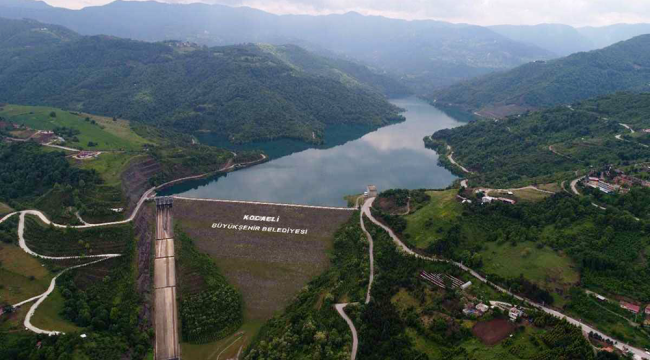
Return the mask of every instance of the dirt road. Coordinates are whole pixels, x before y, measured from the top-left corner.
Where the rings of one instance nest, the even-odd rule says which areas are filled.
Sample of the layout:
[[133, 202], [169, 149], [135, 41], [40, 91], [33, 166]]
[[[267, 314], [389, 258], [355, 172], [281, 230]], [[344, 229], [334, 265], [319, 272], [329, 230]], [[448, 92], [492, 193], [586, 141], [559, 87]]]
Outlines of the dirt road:
[[349, 304], [344, 303], [342, 304], [336, 304], [335, 307], [340, 316], [344, 319], [350, 328], [352, 335], [353, 339], [351, 353], [351, 360], [355, 360], [358, 349], [358, 336], [357, 331], [352, 321], [347, 315], [343, 309]]

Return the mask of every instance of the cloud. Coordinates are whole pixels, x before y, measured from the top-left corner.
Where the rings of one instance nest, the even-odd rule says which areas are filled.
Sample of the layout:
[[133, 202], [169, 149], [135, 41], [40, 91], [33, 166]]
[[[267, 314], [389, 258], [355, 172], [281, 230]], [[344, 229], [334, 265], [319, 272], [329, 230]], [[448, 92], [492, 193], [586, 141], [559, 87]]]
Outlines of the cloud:
[[[560, 23], [578, 26], [599, 26], [617, 23], [627, 23], [650, 22], [650, 1], [645, 0], [474, 0], [158, 0], [169, 3], [187, 3], [198, 2], [236, 6], [247, 6], [278, 14], [327, 14], [354, 11], [367, 15], [376, 15], [413, 20], [418, 19], [432, 19], [481, 25], [508, 24]], [[46, 0], [50, 5], [74, 8], [79, 8], [92, 5], [103, 5], [111, 0]]]

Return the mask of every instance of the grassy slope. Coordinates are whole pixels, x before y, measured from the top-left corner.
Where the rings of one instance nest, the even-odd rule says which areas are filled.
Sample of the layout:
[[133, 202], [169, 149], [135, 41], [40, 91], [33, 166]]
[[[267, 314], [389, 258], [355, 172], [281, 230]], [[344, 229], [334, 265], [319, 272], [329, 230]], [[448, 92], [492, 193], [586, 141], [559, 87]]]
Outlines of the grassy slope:
[[[439, 233], [431, 230], [440, 228], [447, 229], [461, 213], [462, 207], [460, 203], [456, 201], [457, 190], [453, 189], [444, 191], [432, 191], [426, 192], [431, 198], [431, 202], [416, 212], [406, 216], [407, 222], [407, 228], [405, 232], [407, 238], [419, 248], [425, 248], [432, 242], [439, 239], [443, 234], [443, 232]], [[432, 219], [434, 225], [428, 230], [426, 224], [429, 219]]]
[[542, 285], [546, 282], [557, 282], [567, 284], [574, 284], [578, 282], [579, 278], [579, 274], [575, 269], [575, 265], [573, 261], [566, 256], [560, 255], [556, 252], [546, 247], [539, 249], [532, 243], [519, 243], [514, 247], [509, 244], [498, 245], [497, 243], [492, 242], [487, 244], [481, 253], [484, 263], [484, 271], [488, 273], [494, 273], [504, 277], [515, 277], [523, 274], [525, 278]]
[[[45, 269], [39, 261], [26, 253], [16, 245], [0, 244], [0, 282], [3, 286], [0, 290], [0, 303], [5, 302], [12, 304], [22, 301], [42, 293], [46, 291], [52, 277], [51, 273]], [[32, 275], [35, 280], [29, 280]]]
[[[140, 150], [144, 144], [150, 143], [131, 130], [129, 122], [121, 119], [114, 121], [110, 118], [84, 114], [79, 116], [57, 108], [15, 105], [6, 105], [0, 113], [1, 116], [12, 122], [25, 125], [35, 130], [52, 130], [57, 127], [64, 127], [76, 129], [82, 133], [77, 136], [80, 142], [67, 142], [67, 146], [81, 149], [104, 150]], [[98, 143], [96, 147], [88, 147], [88, 141]], [[96, 124], [85, 121], [85, 117], [91, 118]], [[58, 115], [54, 118], [50, 116], [51, 111]]]
[[59, 288], [56, 288], [39, 307], [32, 318], [32, 324], [37, 327], [46, 330], [53, 330], [65, 332], [72, 332], [79, 331], [82, 329], [69, 321], [64, 319], [60, 314], [64, 308], [64, 302], [65, 300], [62, 295]]

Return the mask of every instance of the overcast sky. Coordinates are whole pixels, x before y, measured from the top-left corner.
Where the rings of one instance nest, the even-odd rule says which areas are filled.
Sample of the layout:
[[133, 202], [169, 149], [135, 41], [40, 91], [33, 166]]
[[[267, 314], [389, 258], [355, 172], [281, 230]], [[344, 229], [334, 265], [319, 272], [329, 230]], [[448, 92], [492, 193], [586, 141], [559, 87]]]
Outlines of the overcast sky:
[[[278, 14], [318, 14], [341, 13], [353, 11], [368, 15], [381, 15], [394, 18], [413, 19], [429, 19], [485, 25], [502, 24], [521, 24], [560, 23], [578, 26], [599, 26], [617, 23], [627, 23], [650, 22], [650, 0], [199, 0], [157, 0], [161, 2], [176, 3], [187, 3], [194, 2], [217, 3], [235, 6], [248, 6]], [[113, 0], [44, 0], [51, 5], [77, 9], [82, 7], [107, 4]]]

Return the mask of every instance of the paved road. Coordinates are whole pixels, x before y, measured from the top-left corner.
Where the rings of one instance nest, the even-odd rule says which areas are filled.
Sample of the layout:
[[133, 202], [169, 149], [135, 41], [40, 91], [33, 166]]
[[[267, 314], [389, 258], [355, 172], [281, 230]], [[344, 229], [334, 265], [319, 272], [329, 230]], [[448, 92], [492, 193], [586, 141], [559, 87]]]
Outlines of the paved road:
[[620, 342], [589, 326], [576, 319], [569, 317], [554, 309], [549, 308], [512, 293], [505, 289], [489, 281], [475, 271], [462, 264], [453, 261], [426, 257], [416, 254], [412, 251], [395, 235], [393, 231], [375, 219], [370, 212], [370, 208], [375, 198], [369, 198], [363, 206], [363, 213], [375, 224], [386, 230], [396, 245], [406, 253], [420, 258], [435, 261], [443, 261], [454, 265], [467, 272], [480, 281], [489, 285], [501, 292], [507, 294], [524, 303], [561, 319], [565, 319], [570, 323], [579, 327], [586, 333], [592, 332], [598, 334], [607, 340], [608, 339], [616, 343], [615, 347], [623, 352], [625, 347], [635, 355], [643, 357], [649, 356], [642, 350]]
[[353, 339], [351, 353], [351, 360], [355, 360], [358, 349], [358, 336], [357, 331], [352, 321], [347, 315], [343, 309], [349, 304], [344, 303], [342, 304], [336, 304], [335, 307], [340, 316], [344, 319], [350, 328], [352, 335]]

